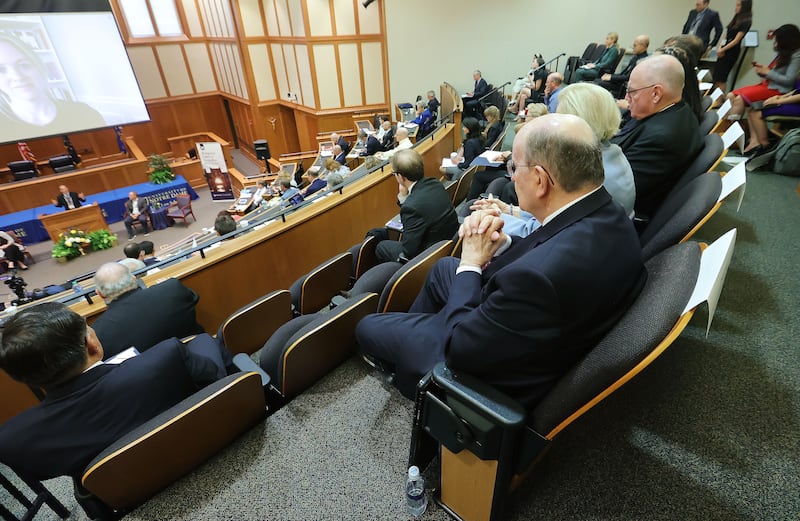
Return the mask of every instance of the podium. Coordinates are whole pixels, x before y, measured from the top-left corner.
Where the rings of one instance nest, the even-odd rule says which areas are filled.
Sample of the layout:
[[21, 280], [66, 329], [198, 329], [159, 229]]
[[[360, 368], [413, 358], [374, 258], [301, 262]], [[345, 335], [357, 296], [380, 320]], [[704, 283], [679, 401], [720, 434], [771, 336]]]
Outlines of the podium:
[[59, 234], [64, 231], [72, 229], [78, 229], [87, 232], [95, 231], [108, 228], [100, 206], [96, 204], [88, 204], [72, 210], [61, 211], [51, 214], [43, 214], [38, 217], [51, 239], [55, 244], [59, 239]]

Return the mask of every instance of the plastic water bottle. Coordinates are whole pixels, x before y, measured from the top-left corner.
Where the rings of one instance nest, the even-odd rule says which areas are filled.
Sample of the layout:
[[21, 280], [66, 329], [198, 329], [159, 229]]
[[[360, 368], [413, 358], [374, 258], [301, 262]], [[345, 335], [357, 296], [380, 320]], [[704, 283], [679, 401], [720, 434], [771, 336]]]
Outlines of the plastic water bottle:
[[408, 471], [408, 476], [406, 484], [406, 495], [408, 512], [415, 517], [419, 517], [425, 512], [427, 505], [427, 498], [425, 494], [424, 480], [421, 475], [417, 466], [411, 466]]
[[76, 282], [73, 282], [73, 284], [72, 289], [75, 294], [80, 293], [84, 290], [83, 289], [80, 283]]

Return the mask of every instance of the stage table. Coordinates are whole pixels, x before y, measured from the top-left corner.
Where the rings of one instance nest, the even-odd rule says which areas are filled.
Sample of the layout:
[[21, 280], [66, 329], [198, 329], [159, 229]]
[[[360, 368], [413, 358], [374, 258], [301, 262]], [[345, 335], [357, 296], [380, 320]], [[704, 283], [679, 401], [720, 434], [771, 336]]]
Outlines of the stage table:
[[[192, 199], [197, 199], [198, 195], [183, 177], [177, 176], [175, 180], [169, 183], [159, 185], [148, 182], [96, 194], [86, 194], [86, 204], [98, 203], [108, 224], [121, 221], [125, 210], [125, 202], [128, 198], [129, 192], [134, 191], [138, 193], [139, 197], [146, 197], [154, 211], [156, 206], [165, 207], [172, 203], [178, 194], [188, 193]], [[30, 209], [0, 216], [0, 230], [12, 230], [27, 244], [31, 244], [50, 240], [50, 237], [39, 219], [39, 215], [65, 211], [49, 204]], [[52, 194], [53, 199], [58, 194]]]

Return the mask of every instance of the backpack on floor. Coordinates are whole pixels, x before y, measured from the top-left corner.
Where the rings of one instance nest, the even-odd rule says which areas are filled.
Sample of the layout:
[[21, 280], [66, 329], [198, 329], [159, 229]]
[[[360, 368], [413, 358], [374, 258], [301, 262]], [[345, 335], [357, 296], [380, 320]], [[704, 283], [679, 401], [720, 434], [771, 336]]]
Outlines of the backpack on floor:
[[773, 171], [779, 174], [793, 176], [800, 176], [800, 128], [795, 128], [786, 133], [777, 145], [773, 159]]

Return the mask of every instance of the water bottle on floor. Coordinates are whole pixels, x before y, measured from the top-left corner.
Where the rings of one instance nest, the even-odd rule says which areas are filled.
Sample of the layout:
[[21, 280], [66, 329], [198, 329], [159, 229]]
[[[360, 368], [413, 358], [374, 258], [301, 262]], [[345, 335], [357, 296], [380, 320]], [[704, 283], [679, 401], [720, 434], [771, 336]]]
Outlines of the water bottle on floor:
[[408, 476], [406, 484], [406, 495], [408, 512], [415, 517], [419, 517], [425, 512], [427, 504], [427, 499], [425, 493], [424, 480], [421, 475], [417, 466], [411, 466], [408, 471]]

